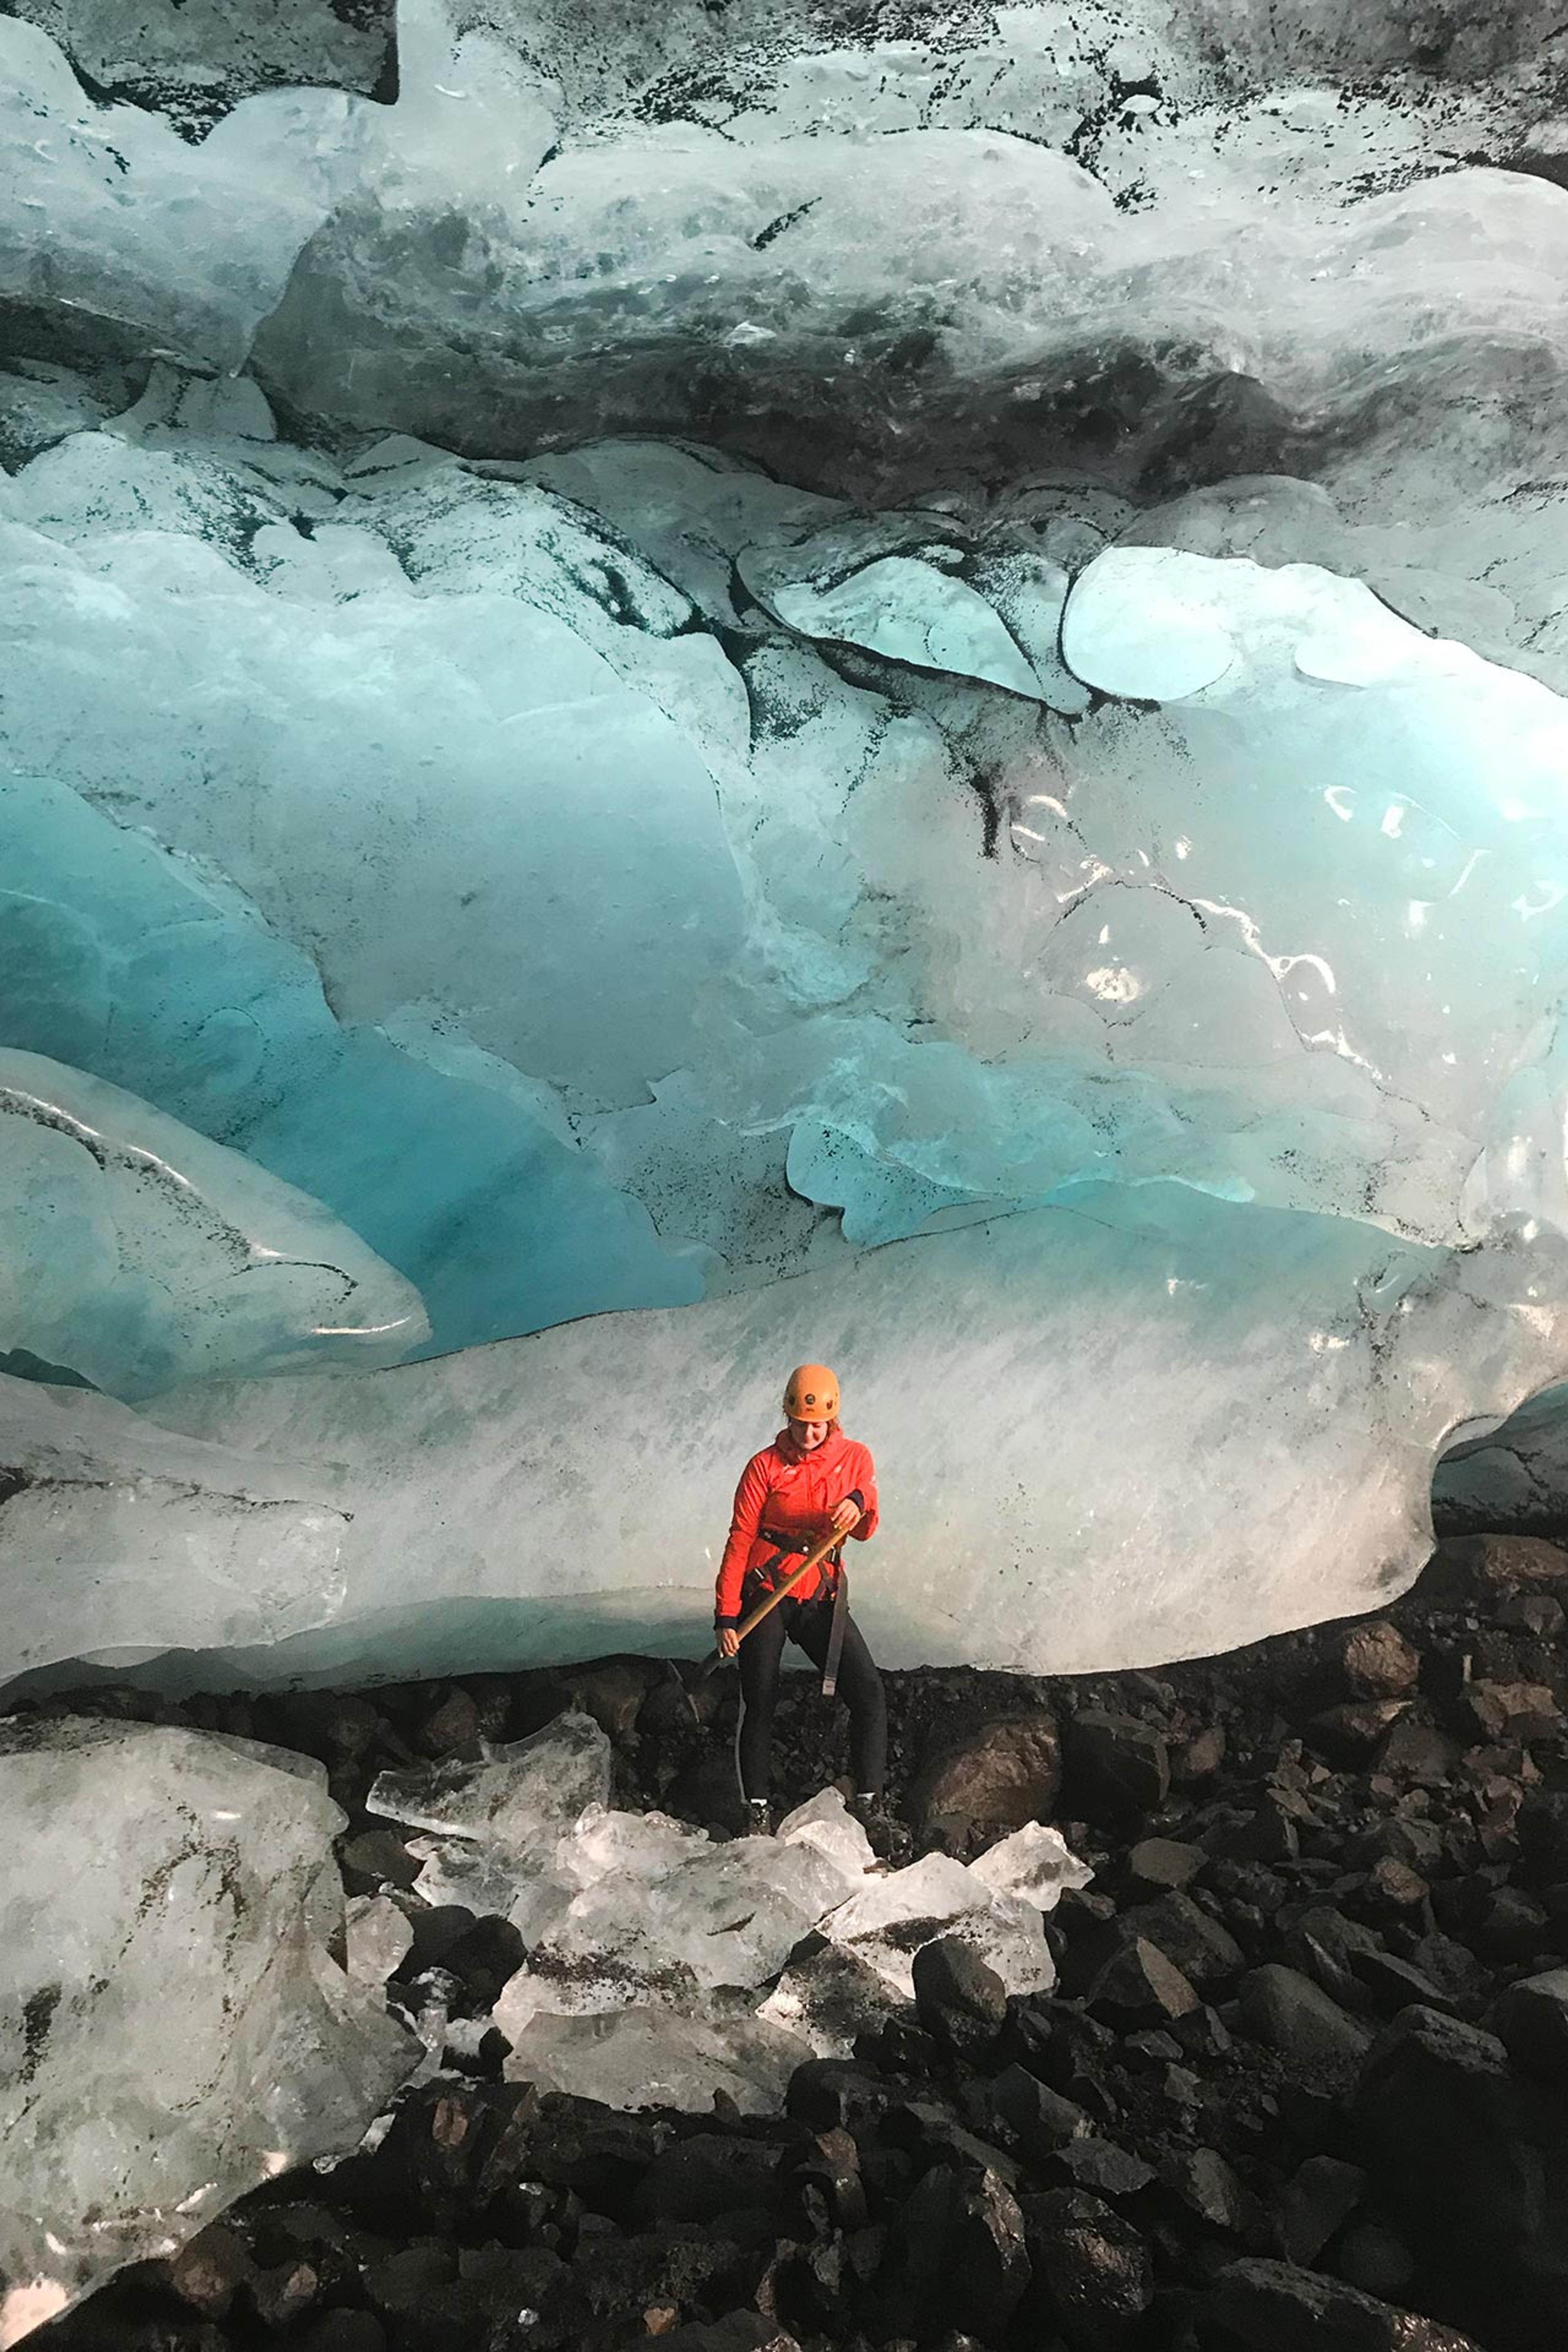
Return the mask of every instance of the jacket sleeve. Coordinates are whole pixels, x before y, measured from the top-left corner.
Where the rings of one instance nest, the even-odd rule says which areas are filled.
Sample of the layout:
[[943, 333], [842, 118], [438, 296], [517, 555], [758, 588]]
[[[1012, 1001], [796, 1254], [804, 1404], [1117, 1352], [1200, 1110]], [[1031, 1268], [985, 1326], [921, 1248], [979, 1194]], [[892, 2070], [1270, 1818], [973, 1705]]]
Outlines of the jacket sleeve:
[[858, 1447], [857, 1460], [853, 1465], [858, 1475], [856, 1490], [862, 1503], [862, 1515], [850, 1532], [854, 1539], [867, 1540], [874, 1534], [879, 1523], [879, 1515], [873, 1459], [868, 1448]]
[[742, 1589], [751, 1549], [756, 1538], [769, 1490], [764, 1456], [760, 1454], [750, 1460], [739, 1482], [734, 1499], [731, 1527], [717, 1578], [715, 1621], [720, 1627], [736, 1624], [740, 1618]]

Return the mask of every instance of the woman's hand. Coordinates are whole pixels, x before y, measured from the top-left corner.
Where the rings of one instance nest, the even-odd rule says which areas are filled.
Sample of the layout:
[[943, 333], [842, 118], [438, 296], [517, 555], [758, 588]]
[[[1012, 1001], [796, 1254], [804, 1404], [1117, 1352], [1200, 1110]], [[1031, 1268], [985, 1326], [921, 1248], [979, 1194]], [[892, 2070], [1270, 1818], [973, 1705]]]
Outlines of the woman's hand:
[[847, 1534], [858, 1522], [862, 1514], [860, 1507], [847, 1496], [836, 1506], [831, 1515], [831, 1526], [835, 1534], [840, 1536]]
[[730, 1660], [737, 1655], [740, 1645], [740, 1637], [738, 1630], [732, 1626], [721, 1629], [718, 1634], [718, 1647], [721, 1657]]

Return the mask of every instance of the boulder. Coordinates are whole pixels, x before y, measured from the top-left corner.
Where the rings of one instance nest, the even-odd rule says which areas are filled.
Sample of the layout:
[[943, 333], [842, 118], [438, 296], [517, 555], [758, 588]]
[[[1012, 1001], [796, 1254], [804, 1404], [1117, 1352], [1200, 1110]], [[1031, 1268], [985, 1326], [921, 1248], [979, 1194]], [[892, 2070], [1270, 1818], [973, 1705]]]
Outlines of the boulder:
[[1289, 2060], [1307, 2066], [1323, 2063], [1352, 2063], [1365, 2055], [1370, 2038], [1320, 1987], [1290, 1968], [1271, 1963], [1254, 1970], [1243, 1979], [1239, 1993], [1243, 2022], [1254, 2037]]
[[1492, 2026], [1513, 2061], [1529, 2073], [1563, 2088], [1568, 2088], [1568, 1967], [1515, 1981], [1501, 1994], [1493, 2011]]
[[922, 1765], [910, 1790], [909, 1817], [920, 1827], [939, 1821], [962, 1822], [982, 1832], [1010, 1832], [1032, 1821], [1049, 1819], [1061, 1782], [1061, 1748], [1055, 1717], [1042, 1710], [997, 1718], [962, 1741], [945, 1748]]
[[958, 1937], [939, 1937], [915, 1952], [911, 1969], [916, 2009], [921, 2024], [942, 2044], [962, 2055], [973, 2056], [993, 2042], [1005, 2021], [1007, 1998], [1005, 1983], [971, 1946]]
[[1408, 2008], [1384, 2029], [1367, 2057], [1352, 2112], [1357, 2155], [1367, 2169], [1373, 2193], [1416, 2258], [1420, 2275], [1460, 2326], [1469, 2328], [1494, 2352], [1531, 2352], [1568, 2341], [1568, 2109], [1558, 2092], [1511, 2068], [1503, 2042], [1487, 2032], [1422, 2008]]
[[1215, 2343], [1243, 2352], [1480, 2352], [1470, 2340], [1433, 2321], [1384, 2304], [1344, 2284], [1285, 2263], [1257, 2259], [1238, 2261], [1224, 2271], [1203, 2305], [1204, 2323]]
[[1332, 1671], [1345, 1696], [1352, 1700], [1402, 1698], [1415, 1689], [1420, 1671], [1420, 1655], [1394, 1624], [1384, 1619], [1359, 1624], [1336, 1638], [1333, 1646]]
[[1038, 2294], [1038, 2315], [1047, 2326], [1055, 2326], [1073, 2352], [1120, 2352], [1131, 2339], [1153, 2300], [1153, 2267], [1150, 2250], [1136, 2228], [1100, 2199], [1079, 2189], [1061, 2189], [1023, 2200], [1026, 2244]]
[[1205, 1867], [1208, 1858], [1203, 1847], [1162, 1838], [1150, 1838], [1137, 1843], [1128, 1855], [1126, 1872], [1127, 1900], [1133, 1903], [1146, 1902], [1184, 1888]]
[[1179, 2018], [1197, 2009], [1201, 2001], [1192, 1984], [1155, 1944], [1122, 1928], [1116, 1948], [1090, 1983], [1088, 1998], [1091, 2011], [1122, 2023], [1142, 2023]]
[[1359, 2206], [1364, 2194], [1366, 2176], [1360, 2167], [1324, 2155], [1306, 2158], [1281, 2193], [1278, 2210], [1280, 2241], [1287, 2257], [1293, 2263], [1311, 2264]]
[[1072, 1807], [1090, 1820], [1120, 1822], [1152, 1810], [1163, 1803], [1170, 1789], [1170, 1763], [1165, 1739], [1135, 1718], [1088, 1708], [1069, 1719], [1065, 1733], [1065, 1756]]

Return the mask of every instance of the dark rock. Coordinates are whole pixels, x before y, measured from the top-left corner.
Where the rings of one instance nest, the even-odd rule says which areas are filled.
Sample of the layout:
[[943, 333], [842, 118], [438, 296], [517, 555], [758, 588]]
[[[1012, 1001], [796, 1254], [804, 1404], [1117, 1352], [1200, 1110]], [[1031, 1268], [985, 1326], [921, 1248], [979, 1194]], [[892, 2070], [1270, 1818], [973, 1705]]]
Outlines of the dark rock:
[[1366, 1878], [1365, 1897], [1369, 1908], [1379, 1918], [1398, 1917], [1415, 1911], [1426, 1901], [1430, 1891], [1427, 1883], [1412, 1866], [1394, 1856], [1385, 1854], [1377, 1861]]
[[491, 2009], [504, 1986], [522, 1965], [525, 1956], [521, 1935], [509, 1921], [493, 1916], [478, 1919], [441, 1950], [440, 1964], [462, 1980], [467, 1998], [458, 2005], [465, 2013], [484, 2014]]
[[1031, 2278], [1023, 2216], [1010, 2189], [994, 2171], [969, 2172], [949, 2164], [936, 2164], [920, 2179], [889, 2232], [882, 2283], [885, 2305], [897, 2325], [915, 2326], [922, 2336], [944, 2326], [971, 2330], [986, 2338], [998, 2337], [1005, 2331]]
[[1562, 1633], [1568, 1618], [1561, 1601], [1551, 1595], [1521, 1593], [1506, 1598], [1497, 1610], [1498, 1622], [1504, 1627], [1529, 1633], [1542, 1641], [1552, 1642]]
[[1224, 1925], [1179, 1890], [1136, 1907], [1135, 1918], [1130, 1923], [1142, 1938], [1154, 1944], [1201, 1993], [1225, 1989], [1237, 1979], [1247, 1965], [1246, 1955]]
[[414, 1744], [422, 1754], [436, 1759], [456, 1756], [477, 1746], [481, 1735], [479, 1710], [472, 1696], [460, 1686], [453, 1686], [419, 1725], [416, 1732]]
[[802, 2146], [786, 2148], [779, 2158], [779, 2182], [784, 2192], [801, 2202], [804, 2191], [814, 2191], [832, 2229], [854, 2232], [865, 2227], [868, 2217], [858, 2149], [853, 2137], [841, 2129], [832, 2129], [817, 2134]]
[[403, 2247], [363, 2273], [363, 2289], [371, 2303], [383, 2313], [399, 2315], [414, 2309], [433, 2287], [449, 2284], [456, 2275], [456, 2255], [452, 2247], [439, 2241], [426, 2239]]
[[1552, 1689], [1542, 1684], [1478, 1681], [1467, 1686], [1457, 1710], [1478, 1739], [1494, 1742], [1514, 1739], [1526, 1743], [1540, 1735], [1551, 1736], [1558, 1723], [1558, 1712]]
[[571, 1706], [591, 1717], [612, 1740], [623, 1743], [629, 1739], [638, 1724], [639, 1714], [651, 1691], [668, 1680], [667, 1670], [661, 1662], [639, 1656], [614, 1656], [563, 1674]]
[[208, 2225], [170, 2259], [165, 2268], [166, 2284], [181, 2302], [208, 2319], [221, 2319], [226, 2315], [238, 2287], [250, 2282], [256, 2269], [249, 2249], [234, 2231], [219, 2221]]
[[1516, 1981], [1501, 1994], [1493, 2011], [1492, 2026], [1512, 2060], [1528, 2073], [1568, 2089], [1568, 1969], [1561, 1969]]
[[1388, 2231], [1372, 2223], [1361, 2223], [1347, 2231], [1338, 2250], [1333, 2266], [1336, 2273], [1352, 2286], [1387, 2302], [1405, 2296], [1415, 2282], [1416, 2265], [1407, 2247]]
[[1376, 1759], [1377, 1770], [1394, 1779], [1419, 1787], [1446, 1790], [1452, 1784], [1460, 1752], [1458, 1742], [1436, 1727], [1406, 1719], [1394, 1725]]
[[976, 2057], [994, 2042], [1005, 2019], [1007, 1996], [1002, 1980], [967, 1943], [956, 1937], [940, 1937], [916, 1951], [911, 1966], [917, 2015], [921, 2024], [941, 2045], [962, 2056]]
[[1192, 1984], [1155, 1944], [1139, 1936], [1124, 1934], [1118, 1947], [1098, 1972], [1087, 1995], [1092, 2011], [1126, 2023], [1179, 2018], [1197, 2009], [1201, 2002]]
[[1126, 1885], [1128, 1901], [1135, 1903], [1152, 1899], [1185, 1887], [1205, 1867], [1208, 1858], [1202, 1847], [1161, 1838], [1150, 1838], [1134, 1844], [1127, 1859]]
[[1384, 1619], [1357, 1625], [1334, 1639], [1332, 1646], [1332, 1671], [1348, 1696], [1353, 1699], [1401, 1698], [1415, 1690], [1420, 1672], [1420, 1655], [1394, 1624]]
[[1148, 2067], [1154, 2067], [1179, 2062], [1183, 2054], [1181, 2045], [1169, 2032], [1157, 2029], [1147, 2029], [1129, 2034], [1123, 2040], [1123, 2054], [1128, 2063]]
[[1210, 1780], [1218, 1772], [1225, 1759], [1226, 1745], [1224, 1727], [1216, 1724], [1199, 1730], [1180, 1745], [1170, 1759], [1171, 1779], [1180, 1787], [1192, 1787]]
[[1417, 2259], [1421, 2277], [1459, 2324], [1483, 2335], [1490, 2352], [1537, 2352], [1542, 2346], [1568, 2340], [1568, 2116], [1559, 2095], [1510, 2068], [1503, 2044], [1489, 2033], [1422, 2008], [1405, 2009], [1379, 2036], [1363, 2071], [1352, 2113], [1357, 2142], [1374, 2194]]
[[696, 1661], [662, 1660], [661, 1674], [647, 1690], [637, 1713], [636, 1728], [639, 1736], [656, 1740], [689, 1733], [694, 1727], [710, 1725], [718, 1714], [725, 1688], [718, 1675], [703, 1675]]
[[1519, 1842], [1526, 1855], [1547, 1864], [1560, 1866], [1563, 1855], [1568, 1853], [1568, 1790], [1532, 1789], [1525, 1794], [1516, 1814]]
[[1070, 1947], [1096, 1929], [1103, 1927], [1118, 1916], [1116, 1903], [1111, 1897], [1094, 1888], [1070, 1888], [1063, 1889], [1055, 1909], [1047, 1917], [1047, 1927], [1054, 1925], [1061, 1931]]
[[413, 1943], [395, 1974], [395, 1982], [409, 1985], [431, 1969], [444, 1966], [447, 1953], [474, 1929], [478, 1923], [474, 1913], [464, 1906], [453, 1905], [407, 1908], [406, 1914], [414, 1932]]
[[1350, 2063], [1365, 2055], [1370, 2037], [1317, 1985], [1290, 1968], [1272, 1963], [1253, 1971], [1243, 1981], [1240, 1990], [1241, 2016], [1253, 2036], [1293, 2062], [1309, 2066], [1322, 2062]]
[[889, 2105], [896, 2094], [871, 2068], [846, 2060], [821, 2058], [805, 2061], [792, 2074], [785, 2096], [785, 2115], [807, 2125], [814, 2130], [845, 2129], [857, 2137], [864, 2126], [875, 2120]]
[[949, 1746], [923, 1765], [910, 1792], [910, 1817], [921, 1825], [937, 1819], [960, 1821], [975, 1830], [993, 1832], [1015, 1830], [1031, 1821], [1049, 1819], [1061, 1782], [1061, 1748], [1055, 1717], [1042, 1711], [995, 1718], [960, 1744]]
[[1068, 1719], [1065, 1735], [1065, 1754], [1071, 1803], [1091, 1821], [1103, 1820], [1118, 1822], [1152, 1810], [1163, 1802], [1170, 1787], [1169, 1758], [1165, 1739], [1134, 1718], [1089, 1708]]
[[1170, 2032], [1185, 2056], [1213, 2061], [1229, 2054], [1234, 2045], [1229, 2032], [1215, 2009], [1205, 2004], [1184, 2018], [1171, 2021]]
[[632, 2228], [649, 2228], [670, 2222], [710, 2222], [745, 2208], [767, 2207], [773, 2202], [777, 2148], [770, 2145], [718, 2134], [700, 2134], [675, 2142], [655, 2157], [631, 2192], [626, 2207], [626, 2218]]
[[1261, 2217], [1258, 2203], [1224, 2158], [1210, 2147], [1178, 2151], [1162, 2163], [1159, 2175], [1167, 2187], [1189, 2210], [1208, 2226], [1244, 2238], [1258, 2230]]
[[1027, 2254], [1039, 2289], [1039, 2316], [1058, 2330], [1073, 2352], [1119, 2352], [1129, 2341], [1153, 2301], [1153, 2271], [1151, 2252], [1139, 2231], [1112, 2208], [1092, 2195], [1077, 2189], [1059, 2189], [1026, 2200], [1023, 2208]]
[[1366, 2176], [1361, 2168], [1321, 2155], [1306, 2159], [1281, 2194], [1278, 2211], [1283, 2251], [1291, 2262], [1310, 2265], [1358, 2207], [1364, 2194]]
[[1095, 2135], [1068, 2140], [1044, 2161], [1045, 2175], [1053, 2184], [1081, 2189], [1106, 2198], [1132, 2197], [1155, 2179], [1154, 2169], [1141, 2157]]
[[1551, 1543], [1533, 1538], [1493, 1533], [1447, 1538], [1438, 1544], [1415, 1591], [1419, 1599], [1429, 1601], [1495, 1599], [1514, 1591], [1568, 1591], [1568, 1552]]
[[1250, 2258], [1228, 2266], [1204, 2304], [1204, 2320], [1226, 2347], [1243, 2347], [1245, 2352], [1479, 2352], [1479, 2348], [1451, 2330], [1411, 2313], [1397, 2310], [1340, 2283], [1285, 2263]]
[[1529, 1958], [1543, 1949], [1548, 1940], [1548, 1915], [1543, 1906], [1521, 1888], [1505, 1885], [1488, 1899], [1475, 1921], [1470, 1937], [1475, 1948], [1491, 1960], [1503, 1963]]
[[1008, 2066], [990, 2085], [990, 2097], [996, 2115], [1016, 2136], [1026, 2150], [1037, 2158], [1089, 2132], [1089, 2120], [1083, 2109], [1046, 2084], [1022, 2066], [1016, 2064]]
[[1458, 2005], [1416, 1966], [1385, 1951], [1379, 1950], [1369, 1953], [1358, 1952], [1352, 1958], [1352, 1969], [1355, 1980], [1369, 1991], [1376, 2007], [1386, 2016], [1415, 2003], [1454, 2013]]
[[1354, 1966], [1357, 1956], [1377, 1957], [1384, 1949], [1372, 1929], [1323, 1905], [1314, 1905], [1298, 1918], [1283, 1938], [1281, 1948], [1286, 1963], [1311, 1978], [1335, 2000], [1354, 2002], [1359, 1999]]
[[258, 2272], [249, 2283], [249, 2293], [258, 2315], [268, 2327], [280, 2330], [289, 2327], [305, 2315], [318, 2300], [321, 2284], [317, 2269], [308, 2262], [297, 2261]]
[[1372, 1755], [1411, 1703], [1406, 1699], [1380, 1699], [1346, 1703], [1329, 1707], [1311, 1717], [1304, 1728], [1311, 1745], [1333, 1763], [1354, 1766]]
[[1300, 1850], [1300, 1830], [1291, 1810], [1278, 1793], [1270, 1793], [1254, 1811], [1220, 1823], [1205, 1835], [1205, 1843], [1209, 1853], [1216, 1858], [1236, 1862], [1269, 1864], [1295, 1861]]
[[371, 1829], [345, 1841], [338, 1851], [345, 1885], [349, 1894], [374, 1894], [390, 1885], [406, 1891], [413, 1887], [424, 1866], [390, 1829]]

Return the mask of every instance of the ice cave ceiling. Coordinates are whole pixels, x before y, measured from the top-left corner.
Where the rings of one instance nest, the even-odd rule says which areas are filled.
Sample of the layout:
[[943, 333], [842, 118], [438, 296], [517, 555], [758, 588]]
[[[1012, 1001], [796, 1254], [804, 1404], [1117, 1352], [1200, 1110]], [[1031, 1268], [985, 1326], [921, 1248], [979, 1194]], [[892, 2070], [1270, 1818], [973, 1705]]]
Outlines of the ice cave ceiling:
[[[884, 1655], [1067, 1668], [1171, 1657], [1367, 1603], [1420, 1564], [1436, 1459], [1568, 1371], [1568, 31], [1542, 8], [800, 5], [358, 5], [29, 0], [0, 22], [0, 1550], [11, 1601], [0, 1677], [87, 1654], [265, 1679], [698, 1640], [735, 1468], [773, 1430], [779, 1370], [826, 1355], [881, 1467], [886, 1529], [857, 1597]], [[1542, 1411], [1446, 1471], [1454, 1506], [1537, 1507], [1561, 1487], [1559, 1424]]]

